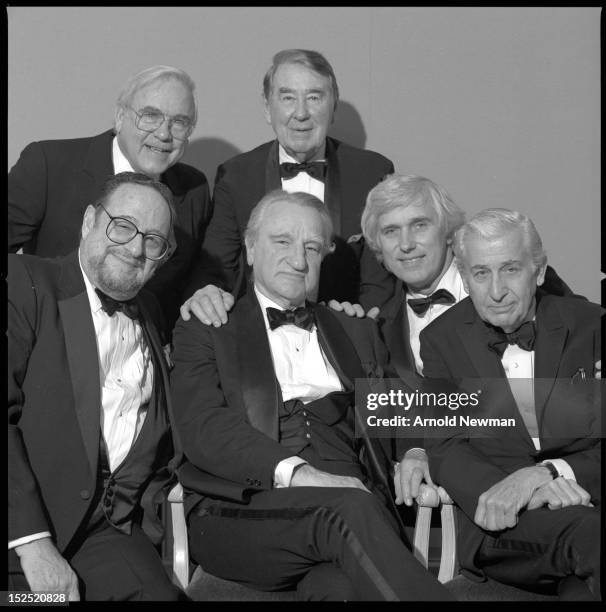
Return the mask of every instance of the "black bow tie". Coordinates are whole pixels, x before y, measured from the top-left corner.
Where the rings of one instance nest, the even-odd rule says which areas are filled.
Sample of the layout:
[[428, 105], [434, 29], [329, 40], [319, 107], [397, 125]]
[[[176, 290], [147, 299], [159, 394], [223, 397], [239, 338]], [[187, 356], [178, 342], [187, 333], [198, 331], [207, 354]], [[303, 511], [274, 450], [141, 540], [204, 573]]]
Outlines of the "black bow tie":
[[534, 346], [536, 335], [536, 329], [534, 321], [527, 321], [521, 325], [515, 332], [505, 333], [501, 328], [486, 324], [489, 332], [489, 339], [488, 344], [489, 348], [498, 354], [501, 359], [508, 345], [516, 344], [522, 349], [528, 351], [532, 351]]
[[299, 172], [305, 172], [317, 180], [324, 181], [326, 166], [326, 161], [313, 161], [311, 162], [296, 163], [286, 162], [280, 164], [280, 174], [281, 178], [288, 179], [294, 178]]
[[121, 311], [127, 316], [132, 319], [137, 319], [139, 316], [139, 310], [134, 298], [130, 300], [122, 301], [115, 300], [98, 289], [94, 289], [101, 302], [102, 308], [110, 317], [117, 311]]
[[429, 308], [431, 304], [436, 303], [452, 304], [456, 301], [453, 295], [448, 291], [444, 289], [439, 289], [428, 297], [415, 299], [408, 299], [407, 302], [415, 313], [419, 316], [423, 315]]
[[312, 307], [300, 307], [293, 310], [280, 310], [269, 306], [266, 310], [270, 329], [273, 330], [282, 325], [291, 324], [295, 325], [310, 332], [314, 324], [314, 313]]

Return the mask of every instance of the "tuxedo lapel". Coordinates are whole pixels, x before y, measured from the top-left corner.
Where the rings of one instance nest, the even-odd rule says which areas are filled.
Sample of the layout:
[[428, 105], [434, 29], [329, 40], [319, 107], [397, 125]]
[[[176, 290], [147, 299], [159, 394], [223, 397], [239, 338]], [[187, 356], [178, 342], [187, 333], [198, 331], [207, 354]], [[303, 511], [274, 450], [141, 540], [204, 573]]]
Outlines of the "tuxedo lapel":
[[271, 351], [262, 313], [253, 291], [249, 291], [241, 300], [240, 307], [233, 315], [235, 326], [239, 380], [235, 382], [241, 386], [243, 401], [250, 424], [275, 440], [279, 440], [278, 412], [281, 399], [272, 360]]
[[554, 386], [568, 333], [567, 327], [560, 317], [556, 308], [550, 306], [548, 300], [541, 300], [537, 308], [536, 325], [535, 362], [534, 377], [541, 380], [535, 387], [535, 402], [538, 425], [540, 430], [544, 414], [546, 402]]
[[363, 378], [367, 375], [362, 368], [356, 350], [336, 318], [325, 307], [317, 306], [315, 312], [319, 343], [329, 361], [341, 380], [348, 389], [353, 389], [356, 378]]
[[497, 354], [488, 347], [488, 337], [486, 331], [486, 326], [476, 313], [470, 298], [466, 298], [466, 308], [463, 313], [464, 321], [464, 325], [458, 327], [457, 332], [460, 338], [463, 349], [472, 363], [477, 373], [477, 376], [481, 378], [503, 378], [505, 375], [500, 358]]
[[405, 291], [402, 281], [398, 279], [394, 295], [385, 310], [384, 317], [385, 321], [382, 327], [383, 339], [389, 351], [391, 365], [396, 371], [399, 377], [413, 387], [417, 384], [416, 376], [415, 361], [410, 342], [410, 332], [407, 309], [405, 302]]
[[[176, 421], [173, 413], [171, 397], [169, 391], [169, 379], [167, 363], [162, 343], [145, 301], [139, 293], [136, 300], [139, 310], [139, 320], [145, 339], [150, 350], [154, 371], [152, 400], [161, 404], [155, 408], [160, 410], [165, 406], [171, 428], [171, 431], [175, 453], [173, 457], [180, 457], [182, 446], [179, 435], [178, 428], [174, 425]], [[174, 463], [180, 463], [179, 459], [173, 459]]]
[[74, 216], [81, 220], [88, 205], [92, 204], [97, 194], [101, 193], [104, 185], [108, 178], [114, 175], [112, 155], [112, 148], [113, 132], [109, 131], [91, 139], [89, 148], [80, 168], [74, 170], [74, 183], [72, 188], [75, 200], [80, 204], [79, 215], [77, 211], [73, 211]]
[[326, 157], [327, 165], [325, 183], [324, 201], [330, 213], [336, 235], [341, 235], [342, 219], [341, 182], [341, 173], [339, 159], [337, 152], [338, 143], [330, 138], [326, 138]]
[[265, 194], [273, 190], [282, 188], [279, 165], [278, 143], [277, 139], [271, 143], [268, 153], [265, 169]]
[[72, 254], [66, 261], [66, 265], [61, 280], [64, 298], [58, 299], [58, 306], [63, 328], [68, 364], [73, 391], [75, 411], [92, 473], [96, 473], [99, 445], [101, 392], [99, 376], [99, 362], [95, 331], [88, 298], [77, 260], [77, 254]]

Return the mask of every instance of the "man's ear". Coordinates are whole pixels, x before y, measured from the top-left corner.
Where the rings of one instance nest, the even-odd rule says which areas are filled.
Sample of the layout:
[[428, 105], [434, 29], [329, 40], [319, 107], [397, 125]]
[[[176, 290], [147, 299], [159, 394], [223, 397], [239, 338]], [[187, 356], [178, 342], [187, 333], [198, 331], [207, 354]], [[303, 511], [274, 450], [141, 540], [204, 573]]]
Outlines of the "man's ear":
[[245, 239], [245, 243], [247, 260], [247, 264], [250, 266], [254, 265], [253, 264], [254, 258], [254, 242]]
[[117, 106], [115, 112], [114, 121], [116, 134], [120, 132], [122, 124], [124, 119], [125, 109], [121, 106]]
[[267, 124], [271, 125], [271, 114], [268, 100], [267, 99], [264, 94], [262, 94], [263, 106], [263, 110], [265, 118]]
[[545, 263], [540, 266], [537, 273], [537, 278], [536, 282], [537, 286], [541, 286], [544, 282], [545, 278], [547, 263], [546, 261]]
[[464, 288], [468, 295], [470, 293], [468, 279], [467, 280], [466, 275], [463, 271], [459, 266], [455, 255], [454, 260], [454, 262], [457, 267], [457, 269], [461, 278]]
[[93, 227], [95, 223], [96, 210], [94, 206], [88, 205], [85, 211], [81, 231], [83, 239], [86, 237]]

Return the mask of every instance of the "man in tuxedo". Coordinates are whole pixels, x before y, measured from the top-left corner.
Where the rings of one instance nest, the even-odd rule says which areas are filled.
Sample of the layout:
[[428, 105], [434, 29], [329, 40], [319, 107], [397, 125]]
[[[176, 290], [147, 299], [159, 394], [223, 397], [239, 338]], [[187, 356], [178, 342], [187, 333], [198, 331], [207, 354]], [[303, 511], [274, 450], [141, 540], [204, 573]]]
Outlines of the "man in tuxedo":
[[570, 597], [570, 585], [582, 579], [584, 588], [575, 587], [574, 597], [599, 599], [600, 485], [600, 432], [595, 430], [597, 406], [582, 398], [590, 396], [583, 387], [574, 402], [565, 397], [587, 376], [596, 375], [594, 363], [600, 358], [602, 307], [583, 300], [545, 294], [540, 288], [545, 278], [546, 258], [540, 238], [531, 220], [520, 213], [503, 209], [488, 209], [475, 215], [454, 234], [455, 256], [468, 297], [443, 314], [421, 332], [421, 354], [426, 378], [503, 380], [502, 407], [515, 417], [515, 426], [499, 430], [497, 435], [480, 437], [469, 432], [427, 442], [432, 477], [444, 487], [458, 505], [460, 517], [460, 563], [465, 570], [506, 583], [533, 589], [558, 584], [562, 598]]
[[197, 109], [194, 94], [195, 85], [187, 73], [179, 69], [166, 66], [153, 66], [131, 77], [117, 99], [114, 128], [94, 137], [34, 142], [26, 147], [8, 175], [8, 250], [48, 257], [68, 254], [78, 246], [81, 219], [86, 207], [97, 199], [107, 178], [122, 171], [136, 171], [162, 181], [172, 190], [176, 211], [174, 226], [177, 248], [171, 259], [150, 282], [148, 289], [155, 294], [167, 319], [165, 329], [172, 330], [180, 305], [201, 283], [200, 251], [205, 229], [212, 213], [208, 184], [204, 175], [193, 167], [179, 163], [197, 121]]
[[54, 259], [8, 254], [8, 441], [9, 589], [66, 592], [71, 600], [176, 600], [182, 595], [169, 581], [156, 548], [163, 534], [156, 510], [180, 452], [171, 435], [171, 409], [168, 394], [168, 369], [155, 321], [162, 316], [152, 294], [141, 288], [168, 258], [174, 245], [172, 196], [168, 186], [143, 174], [122, 173], [108, 179], [100, 197], [84, 211], [79, 249], [68, 255]]
[[[324, 259], [319, 288], [319, 299], [358, 300], [359, 265], [356, 249], [346, 242], [348, 237], [359, 233], [359, 219], [368, 191], [394, 169], [391, 161], [378, 153], [353, 147], [326, 135], [338, 106], [339, 92], [333, 68], [323, 55], [314, 50], [288, 49], [277, 53], [263, 80], [263, 95], [266, 120], [272, 127], [277, 138], [229, 160], [218, 167], [214, 190], [214, 211], [204, 244], [205, 256], [206, 287], [193, 298], [192, 310], [208, 322], [227, 321], [225, 311], [233, 306], [232, 290], [238, 297], [246, 288], [247, 271], [243, 235], [251, 210], [265, 194], [278, 187], [290, 192], [305, 192], [314, 195], [324, 202], [331, 216], [335, 232], [335, 250]], [[388, 282], [387, 290], [379, 285], [374, 291], [373, 301], [380, 305], [390, 296], [394, 286]], [[370, 257], [367, 263], [375, 277], [387, 275]]]
[[174, 335], [175, 352], [171, 383], [178, 427], [188, 461], [178, 473], [187, 493], [186, 501], [192, 558], [210, 573], [269, 591], [296, 587], [301, 599], [425, 600], [450, 598], [447, 592], [414, 558], [403, 541], [388, 476], [393, 465], [383, 446], [356, 427], [353, 387], [356, 378], [381, 378], [384, 355], [373, 320], [357, 320], [305, 301], [316, 291], [323, 257], [330, 249], [332, 223], [325, 205], [313, 195], [277, 190], [266, 195], [251, 212], [245, 236], [248, 263], [252, 266], [254, 285], [237, 303], [226, 324], [218, 328], [204, 324], [196, 318], [178, 322]]

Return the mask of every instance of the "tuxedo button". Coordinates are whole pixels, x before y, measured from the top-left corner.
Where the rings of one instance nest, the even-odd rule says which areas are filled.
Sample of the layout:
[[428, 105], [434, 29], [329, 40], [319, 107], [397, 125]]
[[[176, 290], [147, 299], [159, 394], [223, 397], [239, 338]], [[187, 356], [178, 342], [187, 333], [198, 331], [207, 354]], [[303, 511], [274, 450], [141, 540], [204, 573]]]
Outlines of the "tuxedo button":
[[306, 425], [309, 426], [310, 426], [310, 422], [308, 421], [306, 421]]
[[311, 434], [310, 433], [306, 433], [306, 438], [309, 438], [307, 439], [311, 438]]
[[84, 489], [80, 491], [80, 497], [85, 500], [89, 499], [91, 495], [89, 490]]

